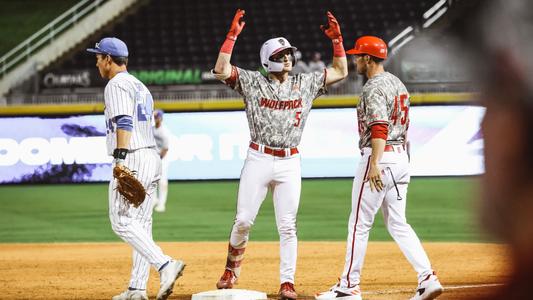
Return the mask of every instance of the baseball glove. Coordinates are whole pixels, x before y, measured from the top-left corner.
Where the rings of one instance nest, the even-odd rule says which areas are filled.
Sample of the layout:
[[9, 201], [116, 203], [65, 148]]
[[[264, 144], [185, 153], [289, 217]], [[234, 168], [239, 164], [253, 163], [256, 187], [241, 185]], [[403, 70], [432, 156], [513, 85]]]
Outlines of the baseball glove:
[[118, 181], [117, 185], [117, 189], [120, 194], [125, 198], [128, 203], [132, 204], [136, 208], [142, 204], [146, 196], [146, 191], [144, 187], [139, 180], [135, 177], [135, 173], [130, 170], [126, 167], [121, 165], [116, 165], [113, 170], [113, 175]]

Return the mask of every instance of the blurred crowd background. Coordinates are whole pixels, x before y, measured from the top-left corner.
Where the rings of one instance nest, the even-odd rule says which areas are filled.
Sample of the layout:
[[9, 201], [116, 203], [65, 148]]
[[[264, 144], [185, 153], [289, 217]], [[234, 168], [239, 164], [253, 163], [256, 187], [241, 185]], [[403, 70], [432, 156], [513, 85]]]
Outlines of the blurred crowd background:
[[[284, 36], [298, 49], [299, 63], [294, 72], [320, 69], [331, 62], [332, 55], [329, 41], [318, 27], [326, 22], [325, 12], [330, 10], [340, 22], [346, 48], [352, 47], [357, 37], [364, 35], [378, 35], [388, 43], [390, 56], [386, 68], [399, 76], [411, 92], [470, 92], [474, 90], [464, 63], [469, 58], [458, 54], [458, 45], [451, 34], [466, 16], [481, 7], [479, 0], [435, 0], [407, 1], [385, 0], [374, 1], [350, 0], [315, 1], [311, 0], [233, 1], [202, 0], [198, 1], [150, 0], [97, 0], [93, 1], [51, 0], [45, 2], [34, 0], [11, 1], [2, 0], [2, 22], [6, 25], [0, 27], [0, 100], [4, 105], [31, 103], [82, 103], [102, 101], [102, 88], [105, 82], [98, 76], [93, 56], [85, 55], [83, 49], [92, 46], [104, 36], [115, 36], [125, 41], [130, 49], [129, 70], [147, 84], [158, 101], [180, 101], [192, 99], [213, 100], [238, 97], [218, 83], [209, 74], [236, 8], [245, 9], [247, 24], [235, 47], [232, 63], [243, 68], [260, 70], [259, 50], [263, 42], [271, 37]], [[331, 95], [350, 95], [360, 91], [361, 81], [351, 68], [350, 78], [329, 89]]]

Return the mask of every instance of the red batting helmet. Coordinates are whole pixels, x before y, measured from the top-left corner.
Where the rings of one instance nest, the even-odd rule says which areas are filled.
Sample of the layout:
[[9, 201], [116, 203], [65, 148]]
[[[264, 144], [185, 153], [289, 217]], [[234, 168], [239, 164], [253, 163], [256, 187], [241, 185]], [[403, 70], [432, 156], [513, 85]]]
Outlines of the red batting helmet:
[[377, 37], [373, 36], [362, 36], [356, 40], [354, 48], [345, 52], [348, 54], [353, 54], [360, 55], [365, 54], [373, 56], [382, 59], [387, 59], [387, 46], [385, 42], [381, 39]]

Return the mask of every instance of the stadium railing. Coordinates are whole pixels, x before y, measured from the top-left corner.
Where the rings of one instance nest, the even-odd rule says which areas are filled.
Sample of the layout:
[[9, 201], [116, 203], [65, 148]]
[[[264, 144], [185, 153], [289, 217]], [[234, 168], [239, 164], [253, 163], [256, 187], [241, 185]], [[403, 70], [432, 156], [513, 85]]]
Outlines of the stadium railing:
[[0, 78], [7, 74], [7, 72], [18, 64], [27, 59], [44, 45], [53, 40], [57, 35], [61, 33], [107, 0], [81, 0], [75, 5], [25, 40], [0, 58]]

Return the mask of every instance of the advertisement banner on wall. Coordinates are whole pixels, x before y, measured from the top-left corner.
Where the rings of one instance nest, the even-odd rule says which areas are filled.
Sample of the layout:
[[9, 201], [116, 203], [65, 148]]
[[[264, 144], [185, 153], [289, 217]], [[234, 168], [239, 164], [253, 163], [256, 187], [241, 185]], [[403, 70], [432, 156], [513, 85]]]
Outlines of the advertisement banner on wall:
[[[160, 85], [158, 86], [169, 85], [196, 84], [215, 82], [215, 79], [208, 70], [203, 70], [199, 68], [188, 68], [185, 69], [137, 70], [133, 69], [128, 72], [133, 75], [147, 85]], [[42, 72], [40, 75], [40, 89], [66, 88], [104, 87], [107, 81], [102, 79], [96, 68], [91, 69], [64, 71], [54, 71]]]
[[[99, 115], [88, 115], [57, 118], [28, 117], [0, 118], [0, 126], [4, 129], [0, 135], [0, 183], [39, 182], [89, 182], [108, 181], [111, 177], [111, 158], [106, 154], [104, 117]], [[227, 112], [209, 112], [165, 113], [164, 124], [171, 133], [168, 155], [170, 180], [235, 179], [239, 177], [250, 139], [247, 120], [244, 111]], [[479, 126], [485, 109], [474, 106], [428, 106], [422, 107], [412, 107], [410, 111], [411, 126], [409, 132], [409, 139], [411, 143], [411, 176], [451, 176], [474, 175], [483, 173], [483, 142]], [[309, 116], [299, 149], [302, 157], [302, 177], [307, 178], [334, 177], [353, 177], [360, 157], [355, 108], [337, 109], [314, 109]]]

